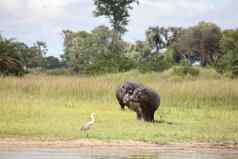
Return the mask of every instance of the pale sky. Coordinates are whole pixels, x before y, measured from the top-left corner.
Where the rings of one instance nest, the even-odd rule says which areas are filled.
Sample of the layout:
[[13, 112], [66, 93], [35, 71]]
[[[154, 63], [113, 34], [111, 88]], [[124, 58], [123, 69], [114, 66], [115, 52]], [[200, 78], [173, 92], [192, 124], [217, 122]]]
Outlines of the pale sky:
[[[13, 37], [20, 41], [22, 41], [29, 45], [38, 40], [47, 42], [48, 48], [48, 55], [58, 56], [63, 53], [63, 44], [62, 29], [68, 29], [76, 31], [83, 30], [89, 31], [99, 25], [109, 25], [108, 20], [104, 18], [94, 18], [92, 12], [94, 9], [93, 0], [0, 0], [0, 33], [9, 38]], [[128, 26], [128, 32], [124, 35], [124, 39], [130, 41], [143, 40], [145, 31], [149, 26], [181, 26], [186, 27], [197, 24], [200, 21], [208, 21], [213, 22], [220, 26], [222, 29], [233, 28], [238, 28], [238, 0], [140, 0], [140, 4], [134, 8], [131, 12], [130, 22]]]

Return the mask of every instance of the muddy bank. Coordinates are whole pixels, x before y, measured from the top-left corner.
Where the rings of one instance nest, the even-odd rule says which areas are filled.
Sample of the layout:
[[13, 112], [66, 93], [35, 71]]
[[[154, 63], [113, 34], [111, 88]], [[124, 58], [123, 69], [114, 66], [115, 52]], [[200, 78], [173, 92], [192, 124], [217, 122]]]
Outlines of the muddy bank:
[[152, 149], [160, 151], [174, 150], [176, 151], [180, 150], [181, 151], [201, 151], [212, 152], [227, 151], [231, 152], [236, 153], [238, 154], [238, 145], [236, 144], [221, 144], [199, 143], [187, 143], [165, 144], [158, 144], [146, 142], [137, 141], [129, 140], [106, 140], [108, 141], [102, 140], [90, 139], [68, 140], [41, 141], [39, 140], [25, 139], [19, 138], [21, 139], [11, 138], [2, 138], [4, 139], [0, 139], [0, 148], [55, 148], [78, 148], [97, 147], [104, 148], [102, 147], [110, 148], [117, 147], [115, 148], [132, 149]]

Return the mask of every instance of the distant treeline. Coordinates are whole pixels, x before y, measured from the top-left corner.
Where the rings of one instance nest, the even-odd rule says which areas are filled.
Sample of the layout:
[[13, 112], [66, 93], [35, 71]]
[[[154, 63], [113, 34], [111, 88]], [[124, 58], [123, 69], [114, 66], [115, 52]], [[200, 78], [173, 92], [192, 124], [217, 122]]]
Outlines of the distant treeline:
[[144, 41], [137, 41], [134, 43], [130, 43], [123, 40], [120, 35], [115, 32], [111, 29], [105, 26], [98, 26], [90, 32], [82, 31], [74, 32], [70, 30], [64, 30], [64, 53], [61, 59], [51, 56], [46, 58], [47, 48], [46, 43], [39, 41], [30, 46], [20, 42], [0, 36], [0, 73], [5, 75], [10, 74], [22, 75], [32, 69], [39, 68], [46, 70], [48, 69], [63, 68], [75, 73], [88, 74], [94, 74], [127, 71], [131, 69], [138, 69], [143, 72], [154, 71], [163, 71], [170, 68], [175, 65], [190, 67], [195, 64], [204, 67], [208, 66], [213, 67], [220, 73], [229, 73], [234, 77], [238, 75], [238, 29], [223, 30], [214, 23], [206, 22], [201, 22], [196, 25], [188, 28], [176, 27], [161, 27], [157, 26], [148, 28], [145, 32], [146, 37]]
[[93, 73], [118, 72], [127, 71], [131, 69], [138, 69], [143, 72], [152, 71], [163, 71], [175, 65], [183, 66], [184, 71], [193, 65], [200, 65], [204, 67], [210, 66], [215, 68], [220, 73], [230, 72], [232, 76], [236, 76], [238, 73], [238, 29], [222, 30], [220, 27], [213, 23], [207, 22], [201, 22], [196, 25], [188, 28], [176, 27], [161, 27], [157, 26], [148, 28], [145, 32], [146, 37], [144, 41], [137, 41], [134, 43], [130, 43], [125, 41], [111, 29], [105, 26], [98, 26], [90, 32], [82, 31], [75, 32], [68, 30], [64, 30], [64, 53], [63, 58], [66, 64], [73, 72], [86, 73], [88, 74]]
[[45, 42], [39, 41], [35, 42], [32, 46], [27, 46], [25, 43], [17, 41], [14, 39], [8, 39], [0, 35], [0, 74], [3, 75], [15, 75], [19, 76], [23, 75], [28, 72], [29, 72], [33, 69], [43, 69], [41, 68], [49, 69], [63, 67], [64, 64], [57, 58], [52, 56], [46, 57], [47, 50], [47, 46]]

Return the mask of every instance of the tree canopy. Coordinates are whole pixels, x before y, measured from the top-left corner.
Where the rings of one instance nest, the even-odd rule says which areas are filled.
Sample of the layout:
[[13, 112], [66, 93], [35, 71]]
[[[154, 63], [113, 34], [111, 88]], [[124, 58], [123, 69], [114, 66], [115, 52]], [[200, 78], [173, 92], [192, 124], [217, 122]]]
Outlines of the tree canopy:
[[0, 74], [7, 75], [13, 74], [14, 75], [22, 75], [28, 70], [26, 69], [37, 67], [42, 67], [42, 66], [44, 62], [44, 57], [47, 51], [47, 47], [45, 42], [39, 41], [35, 43], [30, 47], [23, 43], [10, 38], [10, 39], [5, 38], [2, 36], [0, 36]]
[[139, 3], [139, 1], [137, 0], [94, 0], [94, 3], [96, 7], [94, 14], [96, 16], [104, 16], [108, 18], [115, 32], [122, 34], [127, 31], [126, 27], [128, 23], [129, 14], [129, 10], [132, 9], [133, 9], [133, 3]]
[[116, 46], [117, 50], [122, 54], [116, 54], [111, 50], [112, 45], [111, 40], [114, 32], [105, 26], [100, 26], [89, 32], [81, 31], [77, 32], [73, 32], [68, 30], [64, 31], [64, 45], [65, 57], [67, 65], [71, 68], [76, 72], [85, 73], [89, 73], [112, 72], [117, 72], [124, 71], [128, 70], [128, 63], [129, 59], [125, 55], [125, 49], [126, 43], [118, 37], [114, 38], [117, 39], [112, 46]]

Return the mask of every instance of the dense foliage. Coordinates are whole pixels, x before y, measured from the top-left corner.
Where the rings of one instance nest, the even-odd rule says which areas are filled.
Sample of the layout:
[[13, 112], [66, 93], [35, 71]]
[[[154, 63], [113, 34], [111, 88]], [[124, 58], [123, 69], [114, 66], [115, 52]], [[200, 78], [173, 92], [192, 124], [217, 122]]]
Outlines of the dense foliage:
[[218, 72], [222, 73], [226, 72], [230, 72], [233, 78], [238, 76], [238, 29], [234, 29], [236, 30], [227, 30], [223, 31], [222, 38], [220, 42], [220, 48], [221, 54], [216, 64], [216, 68]]
[[[229, 75], [234, 78], [238, 76], [238, 29], [222, 30], [215, 24], [206, 22], [200, 22], [199, 24], [188, 28], [168, 27], [151, 27], [145, 31], [146, 39], [143, 41], [137, 41], [134, 43], [125, 42], [122, 38], [111, 29], [105, 26], [98, 26], [90, 32], [82, 31], [75, 32], [68, 30], [63, 30], [64, 38], [64, 53], [62, 57], [63, 61], [53, 56], [46, 57], [47, 49], [46, 43], [38, 41], [31, 46], [25, 44], [14, 39], [10, 39], [0, 36], [0, 74], [5, 75], [21, 75], [34, 69], [56, 69], [63, 68], [63, 71], [57, 69], [57, 72], [63, 72], [67, 69], [77, 73], [90, 74], [117, 72], [123, 72], [132, 69], [137, 69], [143, 72], [153, 71], [160, 72], [175, 66], [173, 70], [176, 75], [196, 75], [200, 72], [193, 66], [194, 64], [213, 67], [220, 73]], [[182, 65], [185, 59], [189, 65]], [[114, 42], [112, 43], [113, 38]]]
[[[67, 30], [63, 31], [64, 35], [64, 49], [65, 53], [64, 57], [69, 68], [72, 68], [73, 71], [81, 73], [92, 73], [115, 72], [119, 72], [126, 71], [132, 68], [133, 64], [132, 60], [131, 60], [125, 56], [125, 49], [127, 44], [118, 37], [120, 36], [113, 37], [116, 39], [113, 44], [111, 43], [112, 39], [112, 36], [116, 36], [115, 35], [112, 30], [105, 26], [100, 26], [96, 28], [91, 32], [80, 31], [78, 32], [74, 32]], [[111, 46], [112, 47], [116, 48], [116, 52], [112, 52]]]
[[56, 69], [47, 72], [59, 74], [61, 72], [71, 72], [85, 74], [93, 74], [117, 72], [123, 72], [132, 69], [137, 69], [142, 72], [148, 72], [150, 71], [161, 72], [174, 66], [173, 72], [178, 75], [190, 75], [195, 76], [199, 74], [199, 70], [193, 66], [198, 65], [204, 67], [213, 67], [220, 73], [227, 73], [234, 77], [238, 76], [238, 29], [223, 30], [214, 23], [206, 22], [199, 22], [197, 25], [186, 28], [176, 27], [150, 26], [145, 32], [145, 40], [133, 43], [125, 42], [121, 36], [127, 31], [126, 27], [129, 21], [129, 11], [133, 9], [135, 3], [138, 4], [138, 0], [94, 0], [95, 9], [93, 14], [97, 17], [104, 16], [109, 19], [112, 29], [103, 25], [95, 28], [90, 32], [81, 30], [79, 31], [63, 30], [64, 40], [64, 53], [61, 61], [57, 58], [52, 56], [46, 57], [47, 49], [46, 43], [38, 41], [30, 47], [23, 43], [12, 39], [6, 39], [0, 35], [0, 73], [6, 75], [12, 74], [17, 75], [22, 75], [26, 72], [35, 68], [46, 69]]
[[31, 46], [30, 47], [25, 44], [25, 43], [17, 41], [14, 39], [9, 39], [4, 37], [0, 35], [0, 75], [14, 75], [21, 76], [33, 69], [38, 68], [45, 68], [50, 69], [56, 67], [62, 66], [62, 64], [59, 64], [59, 61], [55, 62], [57, 58], [53, 57], [46, 57], [47, 50], [47, 46], [45, 42], [39, 41], [38, 41]]
[[140, 2], [137, 0], [94, 0], [94, 5], [95, 3], [96, 8], [94, 12], [95, 16], [105, 16], [110, 19], [109, 20], [112, 25], [114, 31], [118, 34], [123, 34], [127, 29], [126, 30], [126, 26], [128, 23], [129, 13], [129, 9], [132, 9], [133, 7], [133, 3], [137, 2], [138, 3]]

